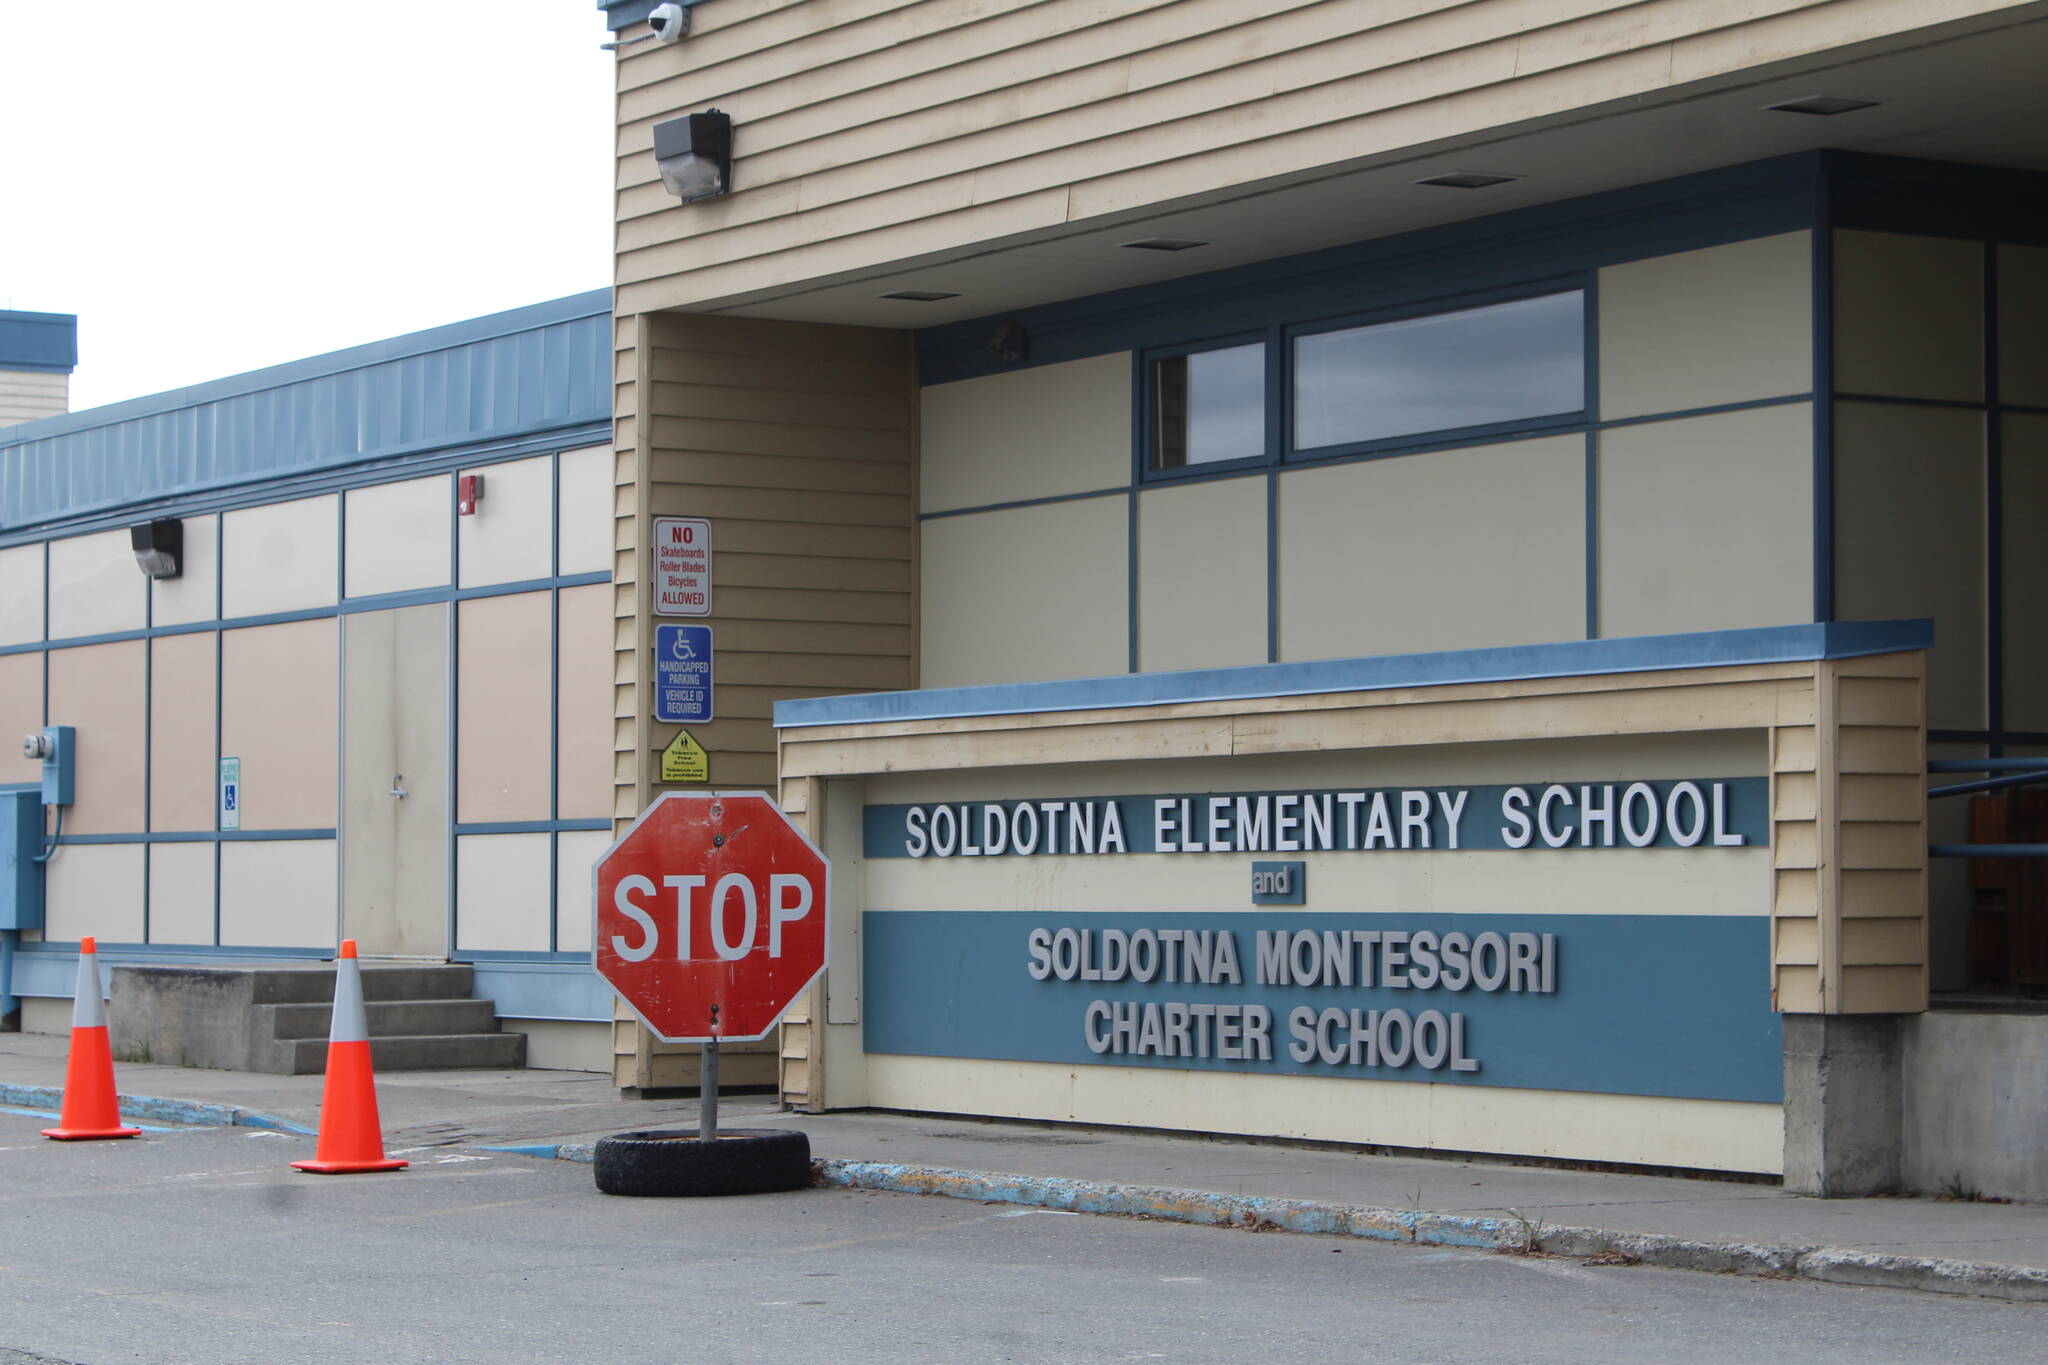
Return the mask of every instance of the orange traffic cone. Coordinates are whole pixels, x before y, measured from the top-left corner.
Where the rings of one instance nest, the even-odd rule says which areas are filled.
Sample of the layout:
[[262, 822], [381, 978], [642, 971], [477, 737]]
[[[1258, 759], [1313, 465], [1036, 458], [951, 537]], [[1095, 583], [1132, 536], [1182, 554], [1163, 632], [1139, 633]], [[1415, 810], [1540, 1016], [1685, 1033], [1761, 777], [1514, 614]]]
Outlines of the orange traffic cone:
[[96, 940], [89, 935], [81, 940], [71, 1040], [59, 1126], [41, 1131], [48, 1138], [63, 1140], [137, 1137], [141, 1130], [120, 1124], [108, 1024], [96, 958]]
[[292, 1162], [294, 1168], [316, 1173], [347, 1173], [396, 1170], [410, 1163], [385, 1157], [381, 1132], [356, 943], [346, 939], [340, 944], [319, 1134], [314, 1159]]

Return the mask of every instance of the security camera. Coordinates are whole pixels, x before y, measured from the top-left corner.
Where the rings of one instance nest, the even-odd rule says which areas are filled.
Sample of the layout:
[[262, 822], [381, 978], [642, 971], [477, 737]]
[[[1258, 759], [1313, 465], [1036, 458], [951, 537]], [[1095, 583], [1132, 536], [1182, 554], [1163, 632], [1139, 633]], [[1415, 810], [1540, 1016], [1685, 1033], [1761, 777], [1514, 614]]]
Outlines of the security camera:
[[653, 7], [647, 18], [656, 40], [663, 43], [674, 43], [687, 34], [689, 27], [689, 11], [686, 5], [678, 3], [662, 3]]
[[690, 31], [690, 6], [697, 0], [687, 0], [687, 3], [665, 3], [654, 5], [645, 18], [652, 32], [635, 38], [603, 43], [601, 49], [614, 51], [651, 40], [666, 44], [677, 42]]

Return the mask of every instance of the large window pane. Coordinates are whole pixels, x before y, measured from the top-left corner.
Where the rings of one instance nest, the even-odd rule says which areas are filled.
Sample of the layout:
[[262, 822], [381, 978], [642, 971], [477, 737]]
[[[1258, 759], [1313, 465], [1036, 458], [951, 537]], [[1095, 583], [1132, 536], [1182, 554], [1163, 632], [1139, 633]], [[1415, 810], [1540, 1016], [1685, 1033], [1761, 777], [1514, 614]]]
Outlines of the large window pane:
[[1583, 294], [1574, 292], [1301, 337], [1295, 340], [1294, 447], [1301, 450], [1576, 412], [1584, 407]]
[[1265, 345], [1256, 343], [1157, 360], [1154, 369], [1154, 444], [1152, 468], [1161, 469], [1266, 455], [1265, 386]]

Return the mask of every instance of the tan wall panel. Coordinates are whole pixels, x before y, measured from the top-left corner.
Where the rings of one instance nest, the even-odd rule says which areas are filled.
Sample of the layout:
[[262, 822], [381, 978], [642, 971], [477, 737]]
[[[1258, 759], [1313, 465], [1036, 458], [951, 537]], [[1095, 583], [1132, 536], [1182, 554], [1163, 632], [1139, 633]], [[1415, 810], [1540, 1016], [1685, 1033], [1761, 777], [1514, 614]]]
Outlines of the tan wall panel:
[[600, 446], [562, 453], [559, 457], [560, 574], [566, 575], [606, 571], [610, 567], [613, 549], [612, 501], [614, 490], [613, 452], [610, 447]]
[[38, 543], [0, 549], [0, 645], [36, 642], [44, 638], [45, 547]]
[[550, 835], [543, 833], [459, 836], [456, 842], [457, 902], [456, 944], [459, 951], [549, 951]]
[[874, 1055], [867, 1058], [867, 1106], [1170, 1129], [1218, 1130], [1218, 1115], [1235, 1116], [1225, 1130], [1252, 1135], [1713, 1169], [1777, 1173], [1782, 1165], [1783, 1118], [1780, 1105], [1525, 1090], [1503, 1087], [1259, 1075]]
[[1128, 671], [1128, 499], [1113, 497], [928, 520], [921, 525], [921, 685], [929, 687], [1106, 675]]
[[2004, 632], [2005, 724], [2011, 728], [2048, 732], [2048, 536], [2041, 535], [2041, 518], [2048, 505], [2048, 415], [2010, 414], [2003, 416], [2002, 466]]
[[150, 829], [157, 831], [200, 831], [214, 829], [217, 819], [218, 785], [215, 744], [216, 705], [215, 634], [209, 632], [152, 639], [152, 682], [150, 700]]
[[24, 756], [19, 741], [21, 737], [43, 726], [43, 656], [38, 653], [0, 655], [0, 783], [40, 782], [41, 762]]
[[558, 813], [561, 818], [596, 818], [608, 815], [612, 788], [612, 613], [610, 585], [598, 584], [561, 590], [559, 605], [559, 772]]
[[441, 586], [449, 583], [452, 490], [447, 475], [439, 475], [349, 490], [346, 495], [345, 561], [346, 596], [357, 597]]
[[1843, 402], [1836, 405], [1836, 605], [1839, 618], [1847, 620], [1930, 617], [1936, 622], [1928, 685], [1928, 724], [1934, 728], [1981, 728], [1985, 723], [1985, 520], [1983, 415], [1969, 411]]
[[144, 846], [140, 844], [67, 845], [46, 865], [45, 942], [74, 942], [89, 934], [104, 944], [135, 944], [144, 940]]
[[225, 631], [222, 640], [222, 755], [241, 758], [242, 829], [329, 829], [335, 825], [338, 748], [338, 640], [336, 620], [326, 619]]
[[1125, 352], [929, 386], [921, 391], [920, 452], [921, 510], [929, 512], [1097, 490], [1129, 483], [1132, 386], [1131, 359]]
[[550, 577], [554, 509], [552, 459], [546, 456], [463, 470], [484, 477], [484, 490], [476, 514], [458, 518], [459, 585], [465, 587]]
[[154, 944], [207, 945], [214, 943], [215, 883], [215, 846], [211, 843], [162, 843], [152, 846], [149, 855], [149, 912], [148, 941]]
[[1647, 415], [1808, 392], [1812, 386], [1811, 233], [1801, 231], [1606, 267], [1598, 275], [1600, 402], [1603, 418]]
[[1267, 655], [1267, 596], [1266, 477], [1258, 476], [1145, 490], [1139, 498], [1138, 582], [1140, 669], [1146, 672], [1264, 662]]
[[1999, 396], [2003, 402], [2048, 407], [2048, 247], [2003, 245], [1998, 248]]
[[569, 831], [557, 834], [557, 943], [559, 951], [589, 951], [593, 943], [593, 873], [595, 863], [613, 841], [609, 831]]
[[446, 837], [452, 795], [448, 775], [448, 607], [439, 603], [349, 614], [343, 620], [345, 726], [342, 780], [342, 926], [367, 955], [442, 956], [447, 952], [448, 860]]
[[540, 592], [465, 601], [459, 605], [457, 820], [462, 823], [542, 819], [549, 817], [549, 672], [546, 666], [550, 637], [548, 593]]
[[332, 605], [337, 600], [338, 542], [338, 499], [332, 495], [224, 513], [222, 532], [223, 611], [230, 618]]
[[334, 840], [227, 841], [221, 848], [220, 943], [235, 946], [332, 948], [336, 941], [336, 852]]
[[1585, 621], [1584, 440], [1577, 435], [1439, 452], [1282, 473], [1279, 495], [1281, 657], [1294, 660], [1444, 650], [1583, 638]]
[[58, 639], [140, 629], [146, 624], [148, 580], [136, 564], [127, 529], [55, 540], [50, 543], [48, 605], [50, 637]]
[[1812, 419], [1810, 405], [1804, 403], [1609, 430], [1601, 434], [1598, 489], [1600, 634], [1611, 637], [1732, 629], [1812, 620]]
[[152, 624], [161, 626], [214, 620], [217, 616], [220, 526], [219, 517], [211, 514], [183, 518], [181, 572], [177, 578], [150, 580]]
[[66, 833], [137, 833], [144, 828], [146, 729], [145, 642], [137, 640], [72, 649], [52, 650], [49, 656], [49, 711], [51, 724], [77, 727], [76, 803], [65, 814]]
[[1974, 401], [1983, 398], [1983, 247], [1972, 241], [1843, 230], [1835, 232], [1834, 288], [1835, 292], [1834, 381], [1838, 392]]

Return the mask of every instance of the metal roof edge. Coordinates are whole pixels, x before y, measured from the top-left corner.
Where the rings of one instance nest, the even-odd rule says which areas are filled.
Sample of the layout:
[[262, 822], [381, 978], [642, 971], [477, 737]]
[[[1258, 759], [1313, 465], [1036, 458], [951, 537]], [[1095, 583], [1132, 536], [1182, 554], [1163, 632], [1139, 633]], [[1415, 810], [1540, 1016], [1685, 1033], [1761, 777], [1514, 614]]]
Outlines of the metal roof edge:
[[1935, 636], [1931, 619], [1836, 622], [1667, 635], [1585, 640], [1468, 650], [1240, 666], [1227, 668], [799, 699], [776, 702], [773, 722], [777, 729], [1179, 704], [1421, 686], [1513, 681], [1600, 674], [1844, 658], [1929, 648]]
[[383, 363], [611, 312], [611, 289], [607, 287], [433, 327], [167, 391], [0, 428], [0, 448], [85, 431]]

